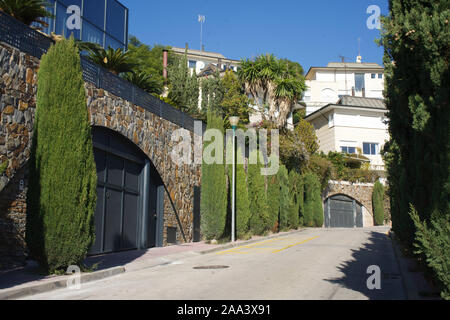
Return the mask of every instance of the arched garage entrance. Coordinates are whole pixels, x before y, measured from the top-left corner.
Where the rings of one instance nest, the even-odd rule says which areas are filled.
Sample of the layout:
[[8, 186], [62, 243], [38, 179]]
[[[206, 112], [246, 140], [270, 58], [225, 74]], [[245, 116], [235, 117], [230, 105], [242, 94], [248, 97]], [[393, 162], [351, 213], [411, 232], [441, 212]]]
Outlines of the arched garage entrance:
[[97, 193], [98, 197], [95, 215], [95, 229], [96, 239], [90, 251], [91, 255], [115, 252], [124, 250], [141, 249], [162, 245], [164, 188], [163, 183], [156, 169], [146, 155], [130, 141], [116, 132], [103, 127], [92, 127], [94, 153], [98, 176]]
[[342, 194], [329, 197], [325, 202], [324, 207], [325, 227], [330, 228], [363, 228], [363, 206], [354, 199]]

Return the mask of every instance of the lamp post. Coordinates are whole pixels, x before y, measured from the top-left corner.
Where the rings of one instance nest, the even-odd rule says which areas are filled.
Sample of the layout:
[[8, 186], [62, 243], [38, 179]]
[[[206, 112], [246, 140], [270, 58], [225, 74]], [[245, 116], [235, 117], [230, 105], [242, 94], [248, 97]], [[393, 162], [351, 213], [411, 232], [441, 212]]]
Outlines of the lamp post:
[[229, 120], [233, 130], [233, 162], [232, 166], [233, 170], [232, 175], [232, 206], [231, 229], [231, 237], [232, 243], [236, 241], [235, 233], [236, 215], [235, 209], [236, 211], [236, 199], [235, 195], [236, 183], [236, 144], [235, 146], [236, 138], [236, 130], [239, 122], [239, 118], [238, 116], [234, 116], [229, 118]]

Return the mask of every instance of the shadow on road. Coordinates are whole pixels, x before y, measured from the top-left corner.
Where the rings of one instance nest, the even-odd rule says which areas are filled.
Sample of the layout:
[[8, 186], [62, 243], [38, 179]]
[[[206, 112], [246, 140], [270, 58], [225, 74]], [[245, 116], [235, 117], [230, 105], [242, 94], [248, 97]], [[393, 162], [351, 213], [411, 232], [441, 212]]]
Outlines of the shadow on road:
[[[385, 234], [381, 232], [371, 231], [367, 231], [370, 235], [369, 239], [358, 249], [352, 249], [352, 259], [343, 263], [338, 266], [338, 270], [344, 275], [340, 278], [326, 279], [325, 280], [349, 290], [341, 290], [337, 290], [334, 296], [329, 298], [341, 300], [351, 299], [351, 294], [349, 291], [355, 291], [361, 293], [369, 299], [380, 300], [397, 300], [406, 298], [404, 292], [401, 278], [392, 245], [391, 239]], [[367, 281], [372, 274], [367, 272], [369, 266], [379, 266], [381, 270], [380, 281], [381, 279], [381, 289], [370, 290], [367, 285]]]

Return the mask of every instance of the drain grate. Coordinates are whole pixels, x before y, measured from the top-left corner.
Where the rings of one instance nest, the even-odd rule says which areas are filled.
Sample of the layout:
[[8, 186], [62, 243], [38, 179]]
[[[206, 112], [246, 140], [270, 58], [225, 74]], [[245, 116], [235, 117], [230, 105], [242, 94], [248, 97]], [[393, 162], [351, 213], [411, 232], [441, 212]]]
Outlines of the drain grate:
[[212, 266], [198, 266], [193, 268], [193, 269], [200, 270], [212, 270], [221, 269], [225, 269], [229, 268], [229, 266], [221, 265], [214, 265]]

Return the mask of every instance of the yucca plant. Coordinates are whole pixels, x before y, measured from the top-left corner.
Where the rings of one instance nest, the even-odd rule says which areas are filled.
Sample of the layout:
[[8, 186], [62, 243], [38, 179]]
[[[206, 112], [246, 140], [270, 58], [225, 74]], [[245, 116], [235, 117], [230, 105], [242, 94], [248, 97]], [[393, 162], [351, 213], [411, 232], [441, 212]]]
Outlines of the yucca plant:
[[115, 50], [110, 47], [106, 50], [102, 48], [88, 48], [89, 54], [88, 58], [93, 62], [97, 64], [115, 74], [118, 75], [122, 73], [132, 72], [136, 65], [130, 57], [128, 52], [124, 52], [123, 49], [119, 48]]
[[31, 25], [33, 23], [37, 23], [47, 28], [48, 24], [40, 18], [51, 18], [54, 16], [45, 8], [51, 4], [41, 0], [0, 0], [0, 11], [10, 15], [20, 21], [27, 25]]
[[124, 79], [128, 80], [131, 83], [149, 93], [161, 94], [162, 92], [162, 83], [161, 83], [156, 79], [155, 79], [149, 74], [145, 72], [131, 72], [124, 75]]

